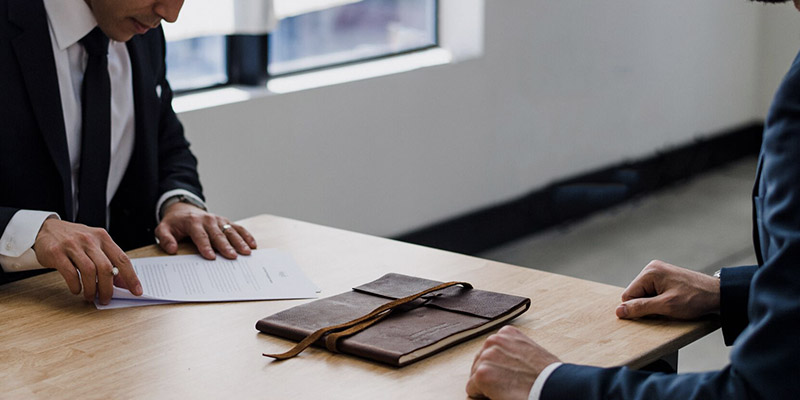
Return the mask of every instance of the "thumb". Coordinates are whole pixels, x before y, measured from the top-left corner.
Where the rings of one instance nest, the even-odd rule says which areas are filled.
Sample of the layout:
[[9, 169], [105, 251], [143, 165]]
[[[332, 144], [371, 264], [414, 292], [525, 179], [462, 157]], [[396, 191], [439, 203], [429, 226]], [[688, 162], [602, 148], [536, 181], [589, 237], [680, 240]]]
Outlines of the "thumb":
[[660, 305], [660, 296], [634, 299], [621, 303], [617, 308], [615, 312], [617, 317], [625, 319], [632, 319], [655, 314], [659, 314], [658, 310]]

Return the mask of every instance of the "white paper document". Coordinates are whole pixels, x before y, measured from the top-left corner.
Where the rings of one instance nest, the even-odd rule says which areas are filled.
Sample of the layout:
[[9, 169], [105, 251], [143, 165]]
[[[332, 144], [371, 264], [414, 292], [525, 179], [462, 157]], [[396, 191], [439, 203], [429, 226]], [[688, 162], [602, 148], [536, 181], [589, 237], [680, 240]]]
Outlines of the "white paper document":
[[250, 256], [239, 255], [236, 260], [228, 260], [218, 256], [216, 260], [207, 260], [198, 255], [192, 255], [140, 258], [132, 260], [133, 267], [142, 285], [144, 294], [140, 296], [134, 296], [128, 290], [115, 287], [111, 301], [107, 306], [94, 301], [98, 309], [109, 309], [179, 302], [212, 302], [312, 298], [317, 298], [317, 288], [303, 273], [288, 253], [275, 249], [254, 250]]

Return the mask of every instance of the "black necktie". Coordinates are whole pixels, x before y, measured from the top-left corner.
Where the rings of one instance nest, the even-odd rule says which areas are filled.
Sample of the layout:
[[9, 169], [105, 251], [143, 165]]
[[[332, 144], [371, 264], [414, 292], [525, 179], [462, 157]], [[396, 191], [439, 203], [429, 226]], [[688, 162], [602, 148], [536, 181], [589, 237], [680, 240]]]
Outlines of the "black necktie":
[[97, 26], [80, 41], [89, 56], [84, 75], [81, 94], [82, 102], [82, 132], [80, 166], [78, 188], [78, 209], [77, 222], [96, 227], [106, 228], [106, 192], [110, 159], [111, 125], [111, 93], [107, 58], [109, 39]]

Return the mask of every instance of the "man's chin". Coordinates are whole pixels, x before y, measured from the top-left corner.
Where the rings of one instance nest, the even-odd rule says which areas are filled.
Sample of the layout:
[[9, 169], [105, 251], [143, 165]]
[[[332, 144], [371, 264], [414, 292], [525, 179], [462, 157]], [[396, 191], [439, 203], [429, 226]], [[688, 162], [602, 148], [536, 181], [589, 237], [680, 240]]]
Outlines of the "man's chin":
[[102, 26], [100, 26], [101, 29], [106, 36], [110, 39], [117, 42], [126, 42], [130, 40], [136, 33], [130, 32], [122, 32], [119, 30], [112, 30], [106, 29]]

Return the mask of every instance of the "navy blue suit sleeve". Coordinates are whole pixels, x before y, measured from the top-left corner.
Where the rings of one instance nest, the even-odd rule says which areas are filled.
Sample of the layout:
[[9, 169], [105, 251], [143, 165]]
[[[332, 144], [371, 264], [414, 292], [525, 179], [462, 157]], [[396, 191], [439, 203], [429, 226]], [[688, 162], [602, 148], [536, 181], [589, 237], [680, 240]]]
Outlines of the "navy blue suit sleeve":
[[[542, 399], [614, 398], [621, 399], [800, 399], [800, 386], [796, 383], [800, 374], [800, 266], [800, 56], [794, 63], [776, 95], [766, 123], [762, 148], [763, 160], [761, 179], [765, 185], [758, 228], [764, 237], [762, 243], [763, 265], [749, 278], [752, 268], [726, 270], [723, 280], [727, 296], [740, 298], [747, 281], [749, 286], [746, 318], [749, 322], [736, 340], [729, 366], [720, 371], [688, 374], [663, 374], [634, 371], [624, 368], [607, 369], [565, 364], [555, 370], [543, 386]], [[725, 302], [723, 312], [743, 312], [742, 304]], [[726, 315], [731, 322], [735, 317]]]
[[761, 176], [765, 190], [761, 194], [762, 210], [760, 226], [766, 248], [762, 248], [763, 264], [753, 276], [748, 307], [749, 324], [739, 337], [731, 354], [731, 362], [735, 369], [757, 389], [761, 397], [771, 399], [800, 398], [800, 387], [796, 384], [800, 373], [800, 342], [797, 335], [800, 328], [800, 58], [797, 58], [776, 95], [766, 122], [762, 151], [764, 155]]
[[542, 391], [541, 400], [592, 399], [623, 399], [646, 400], [673, 399], [691, 400], [696, 399], [749, 399], [756, 398], [744, 380], [729, 367], [721, 371], [709, 373], [671, 374], [636, 371], [625, 368], [602, 368], [568, 364], [563, 364], [551, 374]]
[[758, 267], [756, 266], [743, 266], [745, 267], [727, 268], [722, 268], [720, 276], [720, 313], [722, 329], [725, 344], [729, 346], [733, 344], [736, 339], [749, 323], [749, 319], [747, 313], [747, 307], [749, 299], [749, 292], [752, 278]]

